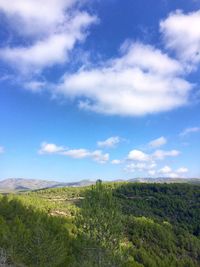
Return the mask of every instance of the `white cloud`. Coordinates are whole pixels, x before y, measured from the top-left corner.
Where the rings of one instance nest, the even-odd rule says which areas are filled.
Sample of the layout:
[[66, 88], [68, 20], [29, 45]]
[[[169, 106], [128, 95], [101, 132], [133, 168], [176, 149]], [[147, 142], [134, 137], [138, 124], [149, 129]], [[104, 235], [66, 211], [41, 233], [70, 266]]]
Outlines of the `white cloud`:
[[63, 152], [62, 155], [68, 156], [76, 159], [91, 158], [95, 161], [101, 163], [106, 163], [109, 159], [109, 153], [103, 154], [101, 150], [90, 151], [86, 149], [71, 149], [73, 150], [68, 150]]
[[98, 141], [97, 144], [99, 147], [111, 148], [116, 146], [122, 139], [118, 136], [115, 136], [111, 137], [103, 141]]
[[112, 159], [111, 164], [118, 165], [122, 163], [124, 161], [116, 159], [114, 160], [113, 161]]
[[153, 176], [157, 175], [161, 177], [178, 178], [183, 178], [186, 173], [188, 173], [189, 170], [185, 167], [181, 167], [176, 170], [174, 170], [169, 166], [167, 165], [158, 170], [156, 169], [157, 165], [155, 162], [150, 162], [152, 163], [146, 162], [138, 162], [134, 163], [131, 163], [126, 165], [124, 170], [127, 172], [133, 172], [131, 173], [137, 172], [141, 172], [146, 173], [151, 176]]
[[4, 153], [5, 149], [4, 151], [4, 147], [0, 146], [0, 154]]
[[99, 163], [105, 163], [109, 161], [109, 154], [107, 153], [104, 154], [102, 151], [98, 150], [97, 150], [91, 153], [91, 155], [92, 159]]
[[128, 160], [130, 160], [144, 162], [153, 162], [159, 160], [163, 160], [167, 157], [175, 157], [179, 155], [180, 155], [180, 151], [176, 150], [157, 150], [154, 152], [150, 154], [144, 153], [143, 151], [137, 150], [133, 150], [131, 151], [130, 151], [127, 157]]
[[166, 54], [160, 50], [150, 45], [145, 45], [141, 43], [134, 43], [130, 41], [126, 41], [121, 45], [121, 50], [123, 57], [116, 59], [112, 60], [116, 64], [119, 69], [123, 68], [125, 66], [135, 67], [135, 66], [143, 70], [149, 71], [153, 73], [159, 73], [163, 75], [168, 75], [172, 74], [173, 75], [176, 73], [182, 73], [183, 69], [180, 63], [177, 61], [171, 58]]
[[152, 154], [152, 158], [156, 160], [162, 160], [166, 158], [167, 157], [175, 157], [179, 155], [180, 155], [180, 151], [176, 150], [171, 150], [167, 151], [163, 150], [157, 150]]
[[155, 162], [150, 163], [142, 162], [138, 162], [136, 163], [130, 163], [125, 166], [125, 171], [130, 172], [135, 172], [140, 171], [138, 172], [149, 171], [147, 172], [151, 171], [154, 171], [154, 168], [157, 166]]
[[119, 57], [105, 62], [99, 67], [87, 70], [81, 69], [77, 73], [65, 75], [57, 89], [57, 93], [60, 93], [67, 97], [78, 99], [80, 108], [106, 114], [129, 115], [136, 116], [166, 111], [182, 106], [188, 103], [189, 93], [193, 86], [181, 77], [183, 70], [179, 62], [169, 57], [165, 54], [151, 46], [145, 45], [141, 43], [130, 43], [123, 49], [123, 54]]
[[176, 157], [180, 155], [180, 151], [176, 150], [157, 150], [152, 153], [147, 154], [140, 150], [133, 150], [131, 151], [130, 151], [127, 157], [125, 162], [127, 163], [124, 169], [127, 172], [142, 172], [147, 174], [151, 176], [155, 176], [156, 174], [162, 177], [166, 177], [175, 178], [181, 177], [189, 171], [186, 167], [181, 167], [176, 170], [173, 170], [170, 166], [166, 165], [158, 170], [158, 161], [164, 160], [165, 158], [170, 157]]
[[161, 176], [172, 178], [180, 178], [187, 173], [188, 173], [189, 170], [185, 167], [181, 167], [176, 170], [177, 171], [173, 170], [172, 169], [172, 168], [168, 166], [165, 166], [159, 170], [158, 173], [162, 175]]
[[[65, 74], [60, 81], [59, 85], [54, 85], [54, 89], [49, 89], [54, 95], [59, 94], [63, 95], [67, 98], [71, 98], [78, 102], [79, 108], [110, 115], [138, 116], [168, 111], [188, 104], [190, 93], [194, 86], [183, 77], [188, 74], [184, 66], [177, 60], [168, 56], [165, 52], [154, 47], [137, 42], [125, 41], [120, 49], [120, 56], [97, 64], [85, 64], [88, 66], [82, 66], [78, 72]], [[45, 0], [15, 0], [14, 3], [10, 3], [6, 0], [0, 0], [0, 9], [6, 16], [9, 23], [19, 36], [23, 35], [25, 41], [21, 43], [21, 46], [11, 43], [8, 46], [0, 48], [0, 58], [11, 65], [25, 73], [35, 74], [47, 67], [50, 67], [56, 64], [62, 64], [69, 61], [70, 53], [74, 48], [77, 42], [84, 41], [88, 33], [89, 26], [98, 21], [97, 17], [88, 13], [78, 6], [83, 2], [76, 0], [49, 0], [47, 5]], [[171, 14], [167, 19], [161, 22], [161, 29], [167, 40], [168, 45], [170, 39], [167, 35], [168, 29], [171, 30], [169, 22], [174, 16], [192, 16], [193, 13], [184, 15], [180, 12]], [[26, 88], [34, 91], [38, 91], [45, 86], [39, 82], [34, 81], [26, 83]]]
[[149, 145], [151, 148], [155, 148], [165, 145], [167, 143], [167, 139], [166, 138], [162, 136], [162, 137], [156, 139], [151, 141], [150, 143], [149, 141]]
[[66, 149], [64, 147], [55, 145], [55, 144], [43, 142], [41, 145], [41, 147], [38, 152], [40, 153], [38, 154], [57, 154], [62, 152]]
[[28, 90], [34, 92], [39, 92], [46, 87], [47, 87], [47, 83], [44, 81], [43, 81], [31, 80], [33, 81], [25, 82], [23, 87]]
[[180, 174], [184, 174], [188, 172], [189, 171], [188, 168], [184, 167], [182, 167], [178, 169], [177, 170], [176, 172]]
[[17, 0], [13, 1], [1, 0], [0, 3], [0, 10], [6, 15], [8, 20], [12, 26], [14, 28], [21, 34], [32, 34], [45, 33], [49, 31], [55, 30], [55, 27], [65, 22], [66, 16], [65, 12], [75, 4], [78, 0], [48, 0], [48, 5], [46, 0]]
[[[190, 93], [194, 86], [184, 78], [187, 74], [184, 64], [166, 54], [165, 52], [154, 47], [137, 42], [125, 41], [120, 49], [120, 56], [95, 64], [87, 64], [81, 67], [78, 72], [65, 74], [60, 81], [59, 85], [54, 85], [54, 89], [49, 89], [54, 95], [58, 94], [73, 99], [78, 102], [79, 108], [110, 115], [139, 116], [168, 111], [188, 104]], [[77, 42], [84, 41], [88, 33], [88, 29], [90, 25], [98, 21], [97, 17], [78, 7], [83, 1], [73, 0], [49, 0], [47, 5], [45, 0], [15, 0], [12, 4], [5, 0], [0, 0], [0, 11], [3, 12], [12, 28], [16, 31], [17, 37], [23, 35], [24, 40], [19, 47], [12, 42], [7, 46], [0, 48], [0, 58], [15, 68], [19, 69], [24, 73], [33, 74], [37, 73], [47, 67], [50, 67], [56, 64], [62, 64], [69, 61], [70, 53], [74, 48]], [[161, 29], [167, 41], [168, 47], [175, 49], [170, 43], [171, 30], [174, 20], [184, 20], [188, 21], [190, 16], [197, 22], [199, 17], [199, 12], [195, 12], [185, 15], [180, 12], [176, 12], [171, 14], [167, 19], [161, 22]], [[45, 86], [40, 82], [33, 81], [25, 83], [26, 88], [34, 91], [38, 91]], [[193, 37], [199, 34], [199, 30], [194, 30], [194, 33], [190, 35]], [[182, 32], [182, 25], [175, 30]], [[180, 25], [185, 24], [180, 21]]]
[[133, 150], [129, 152], [127, 159], [129, 160], [140, 161], [145, 161], [143, 162], [148, 161], [150, 160], [150, 156], [147, 154], [139, 150]]
[[25, 34], [27, 33], [33, 35], [32, 40], [28, 37], [25, 42], [30, 44], [28, 45], [2, 47], [0, 50], [0, 58], [10, 64], [24, 72], [37, 71], [58, 63], [62, 64], [68, 60], [69, 53], [78, 41], [83, 41], [87, 35], [87, 30], [89, 26], [97, 20], [97, 18], [84, 11], [80, 11], [76, 8], [72, 6], [78, 1], [74, 0], [50, 0], [47, 5], [46, 0], [17, 0], [9, 4], [8, 1], [2, 0], [4, 1], [0, 1], [0, 10], [6, 15], [9, 22], [14, 25], [17, 25], [16, 32]]
[[13, 64], [21, 69], [25, 72], [27, 68], [34, 69], [40, 69], [46, 66], [50, 66], [57, 63], [62, 63], [66, 61], [68, 54], [67, 54], [72, 48], [74, 44], [75, 38], [68, 38], [68, 36], [62, 33], [60, 34], [55, 34], [50, 36], [44, 40], [40, 40], [33, 45], [29, 47], [18, 47], [12, 48], [8, 47], [0, 50], [0, 57], [5, 60]]
[[180, 178], [180, 176], [175, 172], [170, 172], [172, 173], [169, 173], [168, 172], [167, 177], [172, 178]]
[[157, 169], [157, 161], [162, 160], [163, 160], [167, 157], [175, 157], [179, 155], [180, 153], [179, 151], [175, 150], [166, 151], [162, 150], [157, 150], [153, 153], [151, 154], [147, 154], [139, 150], [132, 150], [128, 155], [127, 159], [130, 161], [134, 161], [127, 164], [124, 169], [127, 172], [141, 172], [146, 173], [151, 176], [156, 176], [154, 175], [159, 174], [159, 176], [174, 178], [183, 177], [181, 176], [185, 174], [188, 172], [188, 168], [182, 167], [176, 170], [171, 170], [173, 169], [169, 166], [165, 166], [159, 169]]
[[[167, 174], [168, 177], [170, 177], [171, 173], [175, 173], [169, 166], [165, 166], [157, 171], [157, 161], [163, 160], [167, 157], [175, 157], [179, 155], [181, 151], [175, 150], [157, 150], [152, 153], [147, 154], [140, 150], [133, 150], [128, 153], [128, 155], [125, 161], [122, 160], [121, 163], [126, 162], [127, 163], [124, 169], [125, 171], [130, 172], [144, 172], [151, 176], [155, 176], [157, 174], [155, 173], [162, 174]], [[186, 169], [182, 168], [181, 168], [176, 171], [178, 177], [181, 173], [181, 170], [183, 174]], [[116, 164], [118, 164], [118, 161], [121, 162], [117, 160]]]
[[72, 150], [67, 150], [62, 153], [62, 155], [68, 156], [76, 159], [79, 159], [88, 157], [90, 154], [90, 152], [88, 150], [84, 149], [70, 149]]
[[167, 48], [174, 50], [180, 59], [187, 62], [196, 64], [196, 63], [200, 62], [200, 26], [199, 28], [200, 22], [200, 10], [186, 14], [179, 10], [178, 11], [171, 13], [168, 18], [162, 21], [160, 25], [164, 37], [165, 43]]
[[42, 142], [41, 147], [38, 152], [40, 153], [38, 154], [54, 154], [71, 157], [71, 158], [78, 159], [90, 158], [95, 161], [99, 163], [105, 163], [109, 161], [109, 154], [107, 153], [104, 154], [101, 150], [89, 151], [91, 150], [83, 149], [69, 149], [65, 147], [61, 146], [58, 146], [54, 144], [43, 143]]
[[165, 166], [159, 170], [159, 173], [164, 174], [168, 174], [172, 172], [172, 171], [171, 167], [167, 166]]
[[180, 136], [186, 136], [192, 133], [195, 133], [200, 132], [200, 127], [189, 127], [191, 128], [187, 128], [183, 130], [180, 134]]

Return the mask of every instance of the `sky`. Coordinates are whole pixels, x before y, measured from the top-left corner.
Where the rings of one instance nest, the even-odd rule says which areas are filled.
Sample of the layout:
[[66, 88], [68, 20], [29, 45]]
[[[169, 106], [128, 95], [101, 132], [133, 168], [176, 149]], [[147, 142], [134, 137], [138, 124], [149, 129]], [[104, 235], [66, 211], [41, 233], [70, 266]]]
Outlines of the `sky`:
[[141, 177], [168, 177], [173, 178], [200, 177], [200, 11], [200, 0], [124, 0], [48, 0], [48, 6], [46, 0], [0, 0], [0, 152], [0, 179], [11, 178], [31, 178], [55, 180], [68, 182], [86, 179], [101, 179], [105, 180], [126, 179]]

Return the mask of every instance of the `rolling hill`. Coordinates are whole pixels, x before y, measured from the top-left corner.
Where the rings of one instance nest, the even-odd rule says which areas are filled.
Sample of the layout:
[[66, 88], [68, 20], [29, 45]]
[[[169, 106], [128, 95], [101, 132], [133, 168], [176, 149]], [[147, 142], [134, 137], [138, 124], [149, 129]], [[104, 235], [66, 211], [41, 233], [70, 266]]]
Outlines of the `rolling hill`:
[[51, 181], [34, 179], [14, 178], [10, 178], [8, 179], [7, 179], [0, 181], [0, 192], [6, 193], [9, 192], [13, 192], [26, 191], [42, 189], [47, 188], [52, 188], [70, 186], [68, 187], [85, 186], [94, 183], [88, 180], [84, 180], [77, 182], [66, 183], [62, 182]]

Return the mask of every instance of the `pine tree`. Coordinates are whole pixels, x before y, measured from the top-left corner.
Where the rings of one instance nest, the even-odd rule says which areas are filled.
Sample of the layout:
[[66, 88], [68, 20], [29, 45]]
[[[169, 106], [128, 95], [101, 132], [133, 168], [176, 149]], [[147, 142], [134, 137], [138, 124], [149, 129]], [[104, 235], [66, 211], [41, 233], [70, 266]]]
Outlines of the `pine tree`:
[[93, 266], [118, 266], [113, 263], [116, 253], [119, 249], [120, 240], [122, 232], [122, 217], [119, 206], [113, 196], [111, 188], [105, 186], [101, 181], [97, 181], [96, 185], [91, 189], [87, 191], [81, 207], [79, 216], [77, 216], [77, 221], [76, 221], [78, 228], [82, 230], [82, 235], [85, 241], [85, 253], [93, 258]]

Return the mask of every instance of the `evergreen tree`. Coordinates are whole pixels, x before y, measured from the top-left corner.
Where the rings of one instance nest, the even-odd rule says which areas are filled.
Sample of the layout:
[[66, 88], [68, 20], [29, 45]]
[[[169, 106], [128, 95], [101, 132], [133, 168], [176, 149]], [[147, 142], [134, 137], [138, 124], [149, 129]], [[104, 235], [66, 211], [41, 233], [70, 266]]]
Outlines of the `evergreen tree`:
[[77, 217], [76, 223], [78, 227], [82, 232], [82, 236], [85, 242], [85, 254], [89, 255], [89, 257], [93, 259], [93, 266], [118, 266], [114, 262], [117, 252], [119, 252], [121, 233], [122, 235], [122, 215], [118, 204], [113, 196], [111, 188], [104, 186], [101, 181], [97, 181], [96, 185], [86, 192], [85, 197], [82, 203], [79, 215]]

